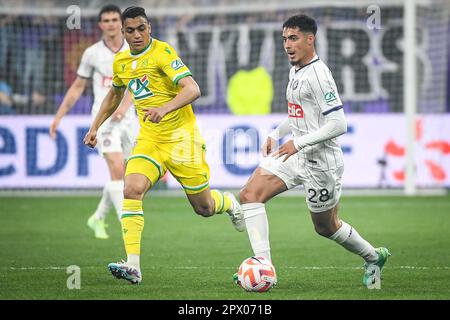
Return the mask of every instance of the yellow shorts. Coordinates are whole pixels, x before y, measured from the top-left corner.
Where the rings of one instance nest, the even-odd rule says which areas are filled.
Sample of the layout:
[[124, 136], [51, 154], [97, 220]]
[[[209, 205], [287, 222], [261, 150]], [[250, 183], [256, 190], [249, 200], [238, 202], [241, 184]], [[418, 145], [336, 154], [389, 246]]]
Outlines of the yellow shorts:
[[206, 147], [204, 139], [197, 135], [186, 138], [179, 142], [162, 143], [142, 138], [138, 138], [131, 155], [127, 160], [125, 176], [136, 173], [145, 175], [151, 182], [153, 187], [159, 179], [163, 177], [167, 170], [175, 177], [185, 190], [186, 194], [196, 194], [201, 192], [209, 187], [210, 170], [205, 158], [206, 152]]

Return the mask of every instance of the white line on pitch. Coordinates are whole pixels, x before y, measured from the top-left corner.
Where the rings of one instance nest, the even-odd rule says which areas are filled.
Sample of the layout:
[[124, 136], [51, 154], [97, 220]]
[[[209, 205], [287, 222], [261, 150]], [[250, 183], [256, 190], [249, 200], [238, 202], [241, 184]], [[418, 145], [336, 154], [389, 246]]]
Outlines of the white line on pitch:
[[[278, 269], [288, 269], [311, 270], [356, 270], [363, 269], [363, 267], [347, 267], [325, 266], [320, 267], [318, 266], [279, 266]], [[152, 266], [142, 268], [144, 269], [165, 269], [184, 270], [209, 269], [236, 269], [236, 267], [219, 267], [197, 266], [162, 267]], [[450, 270], [450, 266], [386, 266], [385, 269], [390, 269], [397, 270], [401, 269], [420, 270]], [[68, 267], [60, 266], [52, 266], [48, 267], [1, 267], [0, 270], [24, 271], [37, 270], [66, 270]], [[99, 268], [99, 266], [81, 266], [80, 269], [94, 269]]]

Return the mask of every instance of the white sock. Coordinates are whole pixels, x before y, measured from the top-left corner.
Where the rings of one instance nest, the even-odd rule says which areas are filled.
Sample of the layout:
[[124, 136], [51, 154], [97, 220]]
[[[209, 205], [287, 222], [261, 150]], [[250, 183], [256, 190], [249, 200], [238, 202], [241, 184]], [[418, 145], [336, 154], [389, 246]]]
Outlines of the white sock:
[[351, 226], [345, 222], [341, 220], [342, 225], [330, 238], [338, 243], [346, 249], [360, 256], [367, 262], [373, 262], [378, 260], [378, 255], [373, 246], [359, 235], [359, 233]]
[[135, 267], [139, 270], [140, 270], [140, 255], [134, 254], [131, 254], [127, 255], [127, 263]]
[[115, 209], [119, 220], [121, 215], [123, 201], [123, 197], [124, 181], [122, 180], [113, 180], [108, 183], [107, 186], [108, 193], [111, 200]]
[[108, 183], [103, 189], [102, 193], [102, 197], [99, 203], [95, 212], [95, 216], [97, 220], [103, 220], [108, 212], [111, 206], [111, 201], [108, 190]]
[[262, 203], [248, 203], [246, 204], [242, 204], [241, 206], [244, 213], [244, 217], [247, 231], [250, 242], [255, 256], [261, 256], [271, 261], [270, 247], [269, 238], [269, 228], [268, 221], [265, 209], [265, 205]]

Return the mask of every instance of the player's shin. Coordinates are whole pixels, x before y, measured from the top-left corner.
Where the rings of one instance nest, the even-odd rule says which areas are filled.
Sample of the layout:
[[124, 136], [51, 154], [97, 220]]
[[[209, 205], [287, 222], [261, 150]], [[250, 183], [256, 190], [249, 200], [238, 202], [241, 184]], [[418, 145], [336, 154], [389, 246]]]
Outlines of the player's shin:
[[141, 200], [128, 199], [124, 199], [123, 204], [123, 210], [121, 218], [122, 226], [122, 233], [126, 251], [127, 255], [127, 262], [140, 270], [140, 260], [139, 260], [141, 248], [141, 237], [144, 226], [144, 219]]
[[242, 204], [241, 206], [244, 213], [244, 217], [247, 231], [250, 242], [255, 256], [261, 256], [271, 261], [270, 247], [269, 238], [269, 227], [267, 215], [265, 209], [265, 205], [262, 203], [248, 203], [246, 204]]
[[358, 232], [351, 226], [345, 222], [341, 220], [342, 225], [333, 235], [328, 238], [335, 241], [346, 249], [360, 256], [367, 262], [372, 262], [377, 261], [378, 255], [373, 246], [369, 242], [362, 238]]

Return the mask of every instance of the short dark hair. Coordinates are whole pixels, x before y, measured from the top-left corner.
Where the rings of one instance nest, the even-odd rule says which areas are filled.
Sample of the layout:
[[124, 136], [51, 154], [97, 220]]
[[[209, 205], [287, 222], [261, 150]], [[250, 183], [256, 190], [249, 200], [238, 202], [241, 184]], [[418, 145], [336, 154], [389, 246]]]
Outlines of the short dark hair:
[[317, 30], [317, 26], [316, 21], [312, 18], [308, 16], [303, 14], [299, 14], [299, 15], [292, 16], [285, 21], [283, 25], [283, 29], [286, 28], [296, 28], [296, 27], [302, 32], [310, 32], [316, 35]]
[[144, 8], [135, 6], [131, 6], [127, 8], [126, 8], [122, 14], [121, 19], [122, 17], [122, 23], [124, 23], [125, 19], [130, 18], [135, 18], [139, 16], [140, 16], [145, 18], [148, 23], [149, 21]]
[[112, 4], [108, 4], [108, 5], [103, 6], [100, 11], [98, 15], [98, 21], [101, 21], [102, 18], [101, 17], [103, 13], [112, 12], [116, 12], [120, 15], [122, 14], [121, 9], [117, 6]]

